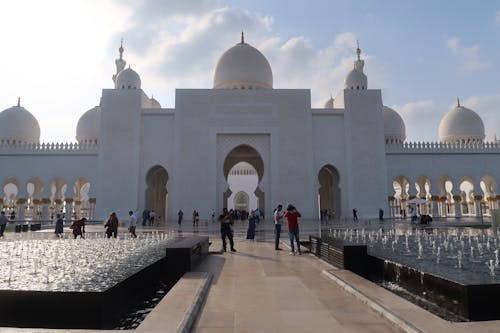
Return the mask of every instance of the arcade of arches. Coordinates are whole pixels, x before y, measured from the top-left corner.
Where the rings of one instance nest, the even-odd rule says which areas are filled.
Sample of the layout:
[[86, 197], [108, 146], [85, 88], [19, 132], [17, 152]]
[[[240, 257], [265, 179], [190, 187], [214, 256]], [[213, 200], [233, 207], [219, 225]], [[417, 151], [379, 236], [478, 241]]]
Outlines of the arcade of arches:
[[80, 177], [71, 183], [66, 182], [62, 177], [57, 177], [49, 181], [45, 182], [38, 177], [32, 177], [25, 182], [21, 182], [16, 178], [10, 178], [4, 181], [1, 189], [3, 193], [0, 197], [0, 210], [4, 210], [10, 218], [22, 221], [42, 221], [53, 220], [58, 212], [62, 212], [67, 217], [76, 218], [85, 217], [91, 220], [94, 218], [95, 212], [96, 198], [90, 197], [91, 182], [84, 177]]
[[404, 176], [398, 176], [393, 181], [393, 195], [388, 196], [390, 211], [390, 215], [396, 217], [405, 217], [410, 214], [410, 210], [416, 210], [416, 214], [426, 214], [437, 217], [454, 217], [469, 216], [480, 217], [484, 215], [489, 215], [489, 208], [493, 208], [498, 209], [498, 203], [500, 197], [496, 192], [496, 182], [493, 177], [487, 175], [480, 178], [478, 184], [469, 176], [464, 176], [455, 181], [450, 176], [443, 176], [433, 183], [429, 177], [423, 176], [418, 177], [412, 187], [410, 180]]

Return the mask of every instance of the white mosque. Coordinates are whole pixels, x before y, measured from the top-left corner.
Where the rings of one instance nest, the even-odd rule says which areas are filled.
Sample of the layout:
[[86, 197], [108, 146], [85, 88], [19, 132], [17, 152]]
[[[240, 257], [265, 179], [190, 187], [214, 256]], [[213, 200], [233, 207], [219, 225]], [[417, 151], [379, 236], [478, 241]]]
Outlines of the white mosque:
[[[241, 41], [227, 50], [216, 63], [212, 89], [176, 89], [174, 108], [164, 108], [142, 90], [140, 77], [123, 59], [123, 46], [119, 50], [113, 89], [103, 89], [99, 105], [82, 114], [76, 129], [76, 143], [48, 144], [40, 143], [40, 128], [36, 118], [19, 103], [0, 113], [0, 208], [23, 220], [46, 220], [61, 210], [74, 216], [85, 216], [97, 220], [106, 218], [113, 210], [124, 220], [129, 210], [153, 209], [161, 216], [174, 221], [180, 208], [186, 213], [196, 209], [204, 219], [226, 207], [250, 210], [258, 207], [268, 217], [277, 204], [293, 203], [305, 218], [318, 218], [320, 209], [329, 209], [338, 217], [350, 217], [355, 207], [360, 217], [374, 217], [382, 207], [388, 216], [399, 216], [407, 211], [409, 203], [414, 202], [420, 212], [442, 217], [479, 216], [488, 213], [488, 208], [497, 208], [500, 197], [496, 193], [496, 179], [500, 179], [500, 143], [485, 141], [484, 125], [478, 114], [459, 103], [442, 118], [439, 128], [439, 142], [405, 142], [405, 125], [398, 113], [383, 104], [381, 89], [369, 89], [359, 46], [353, 69], [346, 75], [344, 89], [318, 109], [311, 107], [311, 92], [307, 89], [274, 89], [272, 68], [263, 54], [244, 41], [242, 33]], [[243, 175], [243, 186], [231, 185], [232, 178]]]

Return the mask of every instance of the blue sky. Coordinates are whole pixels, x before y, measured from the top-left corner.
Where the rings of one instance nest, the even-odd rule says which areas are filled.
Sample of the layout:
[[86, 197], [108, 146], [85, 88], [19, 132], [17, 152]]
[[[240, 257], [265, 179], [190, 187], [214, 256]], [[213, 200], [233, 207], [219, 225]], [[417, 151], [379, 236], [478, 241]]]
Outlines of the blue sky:
[[366, 62], [365, 70], [369, 79], [369, 88], [381, 88], [385, 105], [392, 107], [402, 115], [407, 127], [408, 141], [435, 141], [440, 120], [460, 96], [463, 105], [476, 111], [484, 120], [488, 141], [496, 133], [500, 136], [500, 100], [499, 69], [500, 1], [337, 1], [247, 0], [220, 1], [102, 0], [56, 0], [38, 1], [3, 1], [0, 22], [4, 46], [0, 63], [1, 83], [0, 110], [14, 105], [21, 95], [21, 103], [38, 118], [41, 128], [43, 141], [73, 141], [77, 121], [84, 112], [98, 103], [101, 89], [112, 87], [111, 79], [120, 38], [124, 38], [125, 58], [141, 76], [145, 93], [154, 95], [164, 107], [174, 107], [175, 88], [211, 88], [212, 71], [220, 55], [239, 40], [240, 31], [245, 30], [247, 42], [260, 49], [269, 60], [273, 69], [276, 88], [311, 88], [313, 107], [320, 107], [330, 94], [336, 95], [354, 59], [355, 42], [359, 39]]

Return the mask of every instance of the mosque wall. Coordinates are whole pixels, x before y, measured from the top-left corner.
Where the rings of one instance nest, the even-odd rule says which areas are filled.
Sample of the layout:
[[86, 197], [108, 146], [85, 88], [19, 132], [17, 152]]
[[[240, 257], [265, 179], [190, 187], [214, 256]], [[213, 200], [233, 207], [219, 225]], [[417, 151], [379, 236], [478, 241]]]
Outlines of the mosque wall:
[[385, 152], [384, 127], [383, 120], [381, 90], [350, 90], [344, 89], [345, 121], [346, 151], [345, 157], [346, 162], [348, 197], [348, 204], [349, 210], [356, 208], [360, 217], [377, 217], [379, 208], [387, 208], [387, 183], [386, 179], [387, 171]]
[[104, 219], [108, 217], [110, 211], [115, 211], [121, 219], [126, 218], [128, 211], [139, 207], [139, 193], [140, 165], [139, 161], [141, 156], [141, 103], [144, 92], [139, 89], [128, 89], [122, 90], [104, 89], [102, 94], [98, 166], [98, 191], [100, 204], [97, 206], [96, 217]]
[[347, 188], [342, 185], [346, 180], [345, 150], [346, 146], [344, 110], [340, 109], [319, 109], [312, 112], [312, 126], [314, 166], [313, 180], [315, 183], [316, 194], [320, 187], [318, 178], [320, 169], [327, 165], [331, 165], [338, 171], [340, 180], [340, 187], [345, 190], [340, 192], [342, 197], [340, 201], [342, 207], [341, 212], [347, 212]]
[[[174, 152], [175, 142], [175, 120], [174, 109], [156, 109], [152, 110], [142, 109], [141, 126], [140, 172], [139, 181], [139, 201], [137, 209], [141, 211], [145, 209], [152, 209], [145, 206], [145, 195], [147, 187], [146, 176], [151, 169], [156, 166], [160, 166], [166, 170], [168, 176], [167, 189], [170, 201], [172, 197], [172, 178], [176, 178], [173, 172], [175, 156]], [[177, 213], [172, 211], [172, 214]]]
[[312, 163], [312, 120], [310, 112], [310, 92], [306, 90], [211, 90], [176, 90], [175, 142], [174, 152], [176, 156], [173, 179], [174, 198], [172, 198], [175, 211], [182, 207], [178, 207], [181, 202], [189, 209], [198, 209], [201, 213], [210, 212], [213, 207], [220, 211], [224, 205], [221, 198], [224, 191], [224, 183], [217, 184], [222, 163], [226, 156], [217, 156], [217, 136], [234, 134], [248, 136], [248, 144], [252, 146], [253, 137], [269, 136], [270, 146], [262, 154], [269, 155], [269, 160], [262, 156], [265, 161], [263, 182], [270, 182], [265, 194], [266, 214], [270, 214], [273, 207], [279, 203], [293, 202], [308, 217], [314, 216], [314, 183]]

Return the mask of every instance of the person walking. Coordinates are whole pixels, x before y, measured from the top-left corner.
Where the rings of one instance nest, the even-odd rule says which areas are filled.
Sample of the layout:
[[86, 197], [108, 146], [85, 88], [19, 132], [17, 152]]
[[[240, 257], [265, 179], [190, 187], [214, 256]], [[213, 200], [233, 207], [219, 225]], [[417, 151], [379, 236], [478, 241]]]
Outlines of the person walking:
[[380, 221], [384, 221], [384, 211], [381, 207], [379, 210], [379, 219]]
[[85, 222], [88, 220], [84, 217], [80, 219], [73, 222], [73, 223], [70, 227], [72, 230], [72, 232], [75, 240], [79, 235], [81, 238], [85, 238]]
[[275, 250], [280, 251], [278, 250], [282, 250], [279, 246], [281, 230], [282, 222], [284, 213], [282, 210], [282, 206], [280, 203], [274, 213], [274, 223], [275, 231], [274, 229], [275, 235]]
[[[293, 205], [289, 204], [287, 208], [287, 212], [284, 215], [287, 219], [289, 237], [290, 241], [290, 246], [291, 248], [290, 255], [301, 254], [300, 246], [299, 233], [298, 218], [302, 216], [296, 209]], [[295, 252], [294, 245], [294, 238], [297, 245], [297, 249]]]
[[104, 226], [106, 229], [106, 235], [108, 239], [112, 236], [117, 239], [118, 226], [119, 222], [115, 212], [112, 212], [109, 217]]
[[129, 234], [130, 232], [132, 238], [137, 238], [137, 236], [135, 232], [136, 231], [137, 219], [136, 215], [132, 212], [134, 211], [129, 211], [129, 228], [128, 226]]
[[232, 252], [236, 252], [236, 249], [234, 247], [233, 233], [232, 228], [233, 220], [230, 214], [227, 210], [227, 208], [224, 208], [221, 216], [220, 217], [221, 229], [220, 229], [222, 241], [223, 248], [222, 249], [225, 253], [227, 249], [226, 246], [226, 236], [229, 240], [230, 246], [230, 248]]
[[0, 237], [2, 238], [4, 237], [4, 233], [7, 223], [7, 218], [4, 211], [3, 210], [0, 214]]
[[353, 220], [356, 221], [358, 220], [357, 211], [357, 209], [355, 208], [353, 208]]
[[257, 218], [255, 214], [255, 212], [251, 212], [250, 216], [248, 220], [248, 226], [246, 239], [249, 239], [254, 240], [255, 236], [255, 231]]
[[182, 222], [184, 213], [183, 213], [182, 209], [179, 209], [178, 214], [178, 224], [180, 228]]
[[62, 238], [63, 236], [63, 230], [64, 228], [63, 219], [62, 219], [60, 214], [57, 214], [56, 217], [55, 229], [55, 233], [57, 237]]

